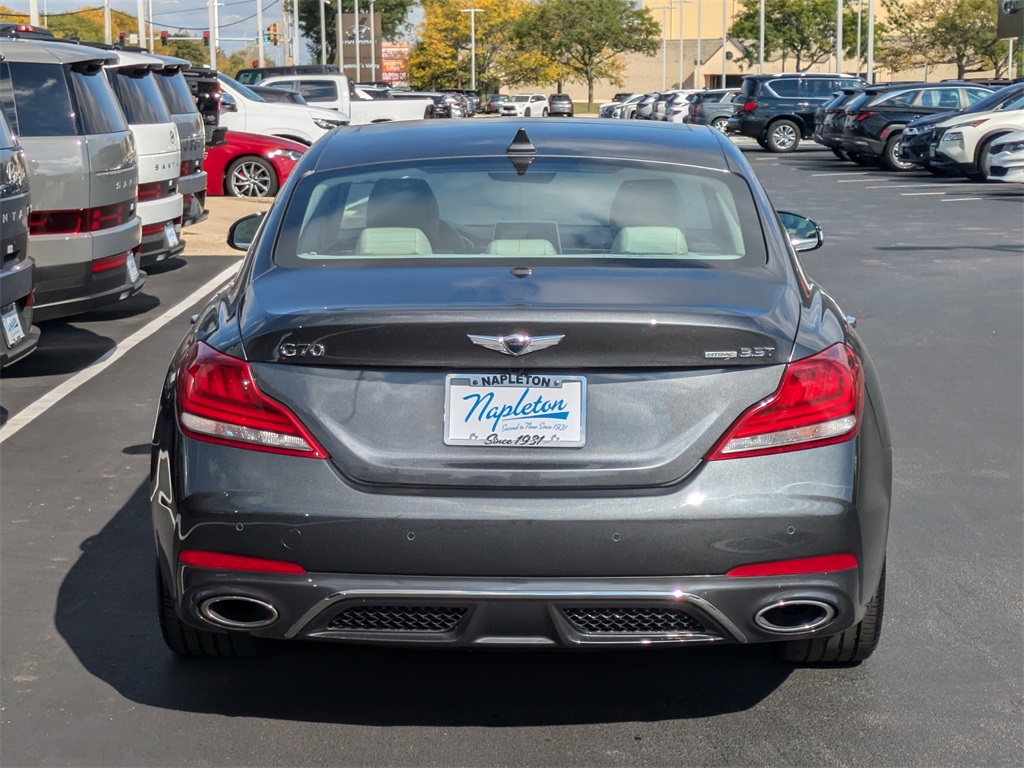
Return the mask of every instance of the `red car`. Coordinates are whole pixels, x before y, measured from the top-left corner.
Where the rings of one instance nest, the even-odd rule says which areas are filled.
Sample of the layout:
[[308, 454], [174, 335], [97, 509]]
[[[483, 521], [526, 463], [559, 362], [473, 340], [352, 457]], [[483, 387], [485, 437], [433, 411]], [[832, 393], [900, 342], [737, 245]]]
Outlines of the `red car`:
[[208, 175], [207, 194], [246, 197], [271, 197], [275, 195], [307, 148], [304, 144], [286, 139], [240, 132], [227, 131], [223, 143], [207, 146], [204, 167]]

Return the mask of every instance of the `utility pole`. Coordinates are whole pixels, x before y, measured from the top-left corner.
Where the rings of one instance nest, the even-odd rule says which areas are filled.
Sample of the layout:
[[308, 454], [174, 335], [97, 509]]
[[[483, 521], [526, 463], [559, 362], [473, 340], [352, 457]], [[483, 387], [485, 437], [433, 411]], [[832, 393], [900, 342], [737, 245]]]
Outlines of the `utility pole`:
[[764, 56], [765, 34], [765, 6], [766, 0], [760, 0], [759, 19], [759, 74], [764, 74]]
[[336, 11], [336, 47], [338, 60], [337, 64], [340, 72], [344, 75], [344, 58], [343, 37], [342, 8], [341, 0], [337, 0]]
[[293, 32], [294, 36], [293, 63], [297, 65], [301, 63], [301, 53], [300, 44], [301, 46], [298, 7], [298, 0], [293, 0], [292, 7], [292, 18], [294, 26]]
[[139, 45], [145, 47], [146, 45], [147, 37], [145, 33], [144, 2], [143, 0], [137, 0], [137, 17], [138, 29]]
[[843, 69], [843, 0], [836, 0], [836, 32], [835, 36], [836, 56], [836, 73], [842, 73]]
[[463, 13], [469, 13], [471, 20], [471, 90], [476, 90], [476, 46], [475, 17], [476, 13], [483, 12], [483, 9], [475, 8], [471, 8], [460, 11]]
[[[371, 45], [371, 75], [374, 82], [381, 80], [377, 73], [376, 50], [376, 33], [375, 10], [374, 6], [375, 0], [369, 0], [370, 8], [370, 23]], [[475, 82], [473, 88], [475, 89]]]
[[110, 5], [110, 0], [104, 0], [104, 4], [103, 8], [104, 14], [104, 28], [105, 44], [112, 44], [111, 12]]
[[149, 50], [153, 52], [155, 45], [153, 15], [153, 0], [148, 0], [149, 20]]
[[353, 82], [356, 83], [362, 82], [361, 71], [361, 27], [359, 17], [359, 0], [355, 0], [354, 5], [355, 52], [355, 70], [356, 74]]
[[874, 84], [874, 0], [868, 0], [868, 19], [867, 42], [867, 59], [866, 78], [869, 83]]
[[33, 26], [39, 26], [39, 19], [38, 0], [29, 0], [29, 6], [30, 24]]
[[694, 79], [694, 88], [702, 88], [701, 66], [702, 62], [701, 51], [701, 0], [697, 0], [697, 33], [696, 56], [696, 65]]
[[257, 0], [257, 4], [258, 50], [258, 65], [262, 67], [264, 64], [264, 31], [262, 7], [263, 0]]
[[[321, 65], [326, 65], [326, 31], [325, 27], [326, 23], [324, 5], [324, 0], [318, 0], [319, 9], [320, 31], [320, 61]], [[261, 2], [261, 0], [257, 0], [257, 2]]]
[[217, 63], [216, 60], [216, 36], [215, 32], [217, 19], [216, 0], [209, 0], [208, 7], [208, 22], [210, 29], [210, 45], [209, 49], [210, 61], [210, 65], [211, 69], [216, 70]]
[[726, 58], [727, 38], [727, 0], [723, 0], [723, 9], [722, 20], [723, 24], [722, 35], [722, 50], [721, 54], [722, 62], [722, 70], [720, 86], [723, 90], [726, 86], [726, 68], [727, 62]]

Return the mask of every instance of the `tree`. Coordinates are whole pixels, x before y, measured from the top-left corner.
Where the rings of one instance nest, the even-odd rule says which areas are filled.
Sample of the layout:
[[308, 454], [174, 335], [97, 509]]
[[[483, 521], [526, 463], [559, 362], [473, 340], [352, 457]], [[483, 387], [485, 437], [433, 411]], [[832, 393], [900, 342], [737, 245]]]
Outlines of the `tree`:
[[[805, 71], [830, 59], [835, 54], [836, 12], [836, 0], [773, 0], [765, 5], [765, 60], [782, 58], [784, 62], [794, 58], [796, 71]], [[735, 18], [730, 30], [730, 35], [744, 40], [746, 49], [743, 59], [750, 65], [759, 62], [760, 0], [740, 0], [743, 9]], [[843, 13], [844, 39], [844, 54], [856, 58], [856, 9], [846, 6]], [[876, 38], [884, 31], [884, 26], [876, 22], [875, 28]], [[862, 34], [861, 55], [866, 51], [866, 32]], [[861, 23], [866, 27], [866, 18]]]
[[[417, 0], [375, 0], [374, 7], [375, 13], [381, 17], [382, 37], [386, 40], [393, 39], [406, 21], [409, 10]], [[313, 61], [320, 62], [320, 13], [317, 0], [299, 0], [299, 25], [303, 34], [307, 39], [307, 48], [311, 55]], [[326, 32], [327, 62], [337, 61], [337, 42], [336, 25], [338, 0], [323, 0]], [[354, 0], [341, 0], [343, 13], [354, 13]], [[367, 13], [369, 9], [368, 0], [359, 0], [360, 12]]]
[[593, 103], [594, 81], [601, 79], [620, 85], [622, 66], [619, 54], [630, 52], [654, 54], [661, 45], [661, 29], [648, 9], [636, 9], [630, 0], [541, 0], [535, 12], [520, 28], [521, 42], [535, 46], [559, 64], [565, 77], [578, 82], [586, 82], [588, 87], [588, 102]]
[[892, 72], [928, 65], [951, 64], [956, 65], [958, 78], [963, 78], [968, 73], [994, 69], [997, 78], [1004, 73], [1008, 54], [1007, 41], [996, 40], [996, 3], [989, 0], [883, 0], [893, 25], [900, 33], [886, 39], [880, 48], [880, 58]]
[[[476, 14], [476, 66], [478, 91], [495, 92], [503, 86], [514, 86], [525, 83], [547, 84], [556, 81], [558, 66], [541, 51], [532, 46], [524, 48], [519, 44], [518, 31], [520, 23], [535, 9], [532, 4], [523, 0], [474, 0], [471, 6], [482, 10]], [[409, 62], [410, 80], [413, 87], [432, 89], [465, 86], [471, 82], [471, 54], [473, 46], [470, 14], [462, 12], [469, 4], [462, 0], [424, 0], [424, 20], [419, 29], [420, 42], [410, 51]]]
[[170, 34], [171, 38], [186, 38], [188, 39], [170, 40], [166, 46], [161, 44], [158, 36], [154, 48], [154, 52], [159, 54], [175, 56], [185, 59], [198, 66], [208, 65], [210, 60], [208, 48], [204, 47], [200, 38], [193, 38], [188, 31], [179, 30]]

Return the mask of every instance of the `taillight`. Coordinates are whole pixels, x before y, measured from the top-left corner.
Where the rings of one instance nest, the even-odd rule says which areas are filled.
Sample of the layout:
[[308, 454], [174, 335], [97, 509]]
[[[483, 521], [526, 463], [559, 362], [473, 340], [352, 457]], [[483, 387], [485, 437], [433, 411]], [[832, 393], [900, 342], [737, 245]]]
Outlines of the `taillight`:
[[816, 355], [788, 364], [775, 393], [745, 411], [718, 442], [707, 456], [707, 460], [714, 460], [763, 455], [827, 445], [848, 440], [857, 433], [863, 406], [863, 377], [860, 362], [853, 351], [840, 342]]
[[192, 165], [193, 161], [189, 160], [183, 160], [180, 165], [179, 176], [189, 176], [192, 172]]
[[744, 112], [753, 112], [757, 107], [756, 101], [748, 101], [744, 103], [742, 108]]
[[702, 108], [700, 104], [691, 104], [691, 112], [693, 116], [698, 116], [702, 113]]
[[82, 210], [48, 211], [32, 212], [30, 219], [30, 234], [35, 235], [70, 234], [79, 234], [85, 232], [93, 232], [119, 226], [129, 221], [132, 215], [132, 200], [105, 206]]
[[237, 447], [302, 457], [329, 458], [327, 453], [292, 412], [280, 403], [264, 394], [257, 386], [247, 362], [223, 354], [202, 342], [196, 342], [186, 353], [178, 369], [178, 406], [181, 429], [189, 436], [199, 440]]
[[138, 198], [139, 202], [145, 202], [157, 200], [164, 196], [164, 192], [165, 182], [161, 181], [142, 184], [138, 184]]
[[860, 122], [870, 118], [876, 115], [877, 113], [873, 111], [863, 111], [855, 113], [855, 121]]
[[841, 571], [854, 569], [858, 567], [858, 562], [855, 556], [851, 554], [837, 554], [766, 562], [739, 566], [730, 570], [724, 575], [728, 577], [765, 577], [795, 575]]
[[179, 555], [179, 563], [209, 569], [252, 572], [296, 574], [303, 574], [307, 571], [301, 566], [291, 562], [199, 550], [183, 550]]

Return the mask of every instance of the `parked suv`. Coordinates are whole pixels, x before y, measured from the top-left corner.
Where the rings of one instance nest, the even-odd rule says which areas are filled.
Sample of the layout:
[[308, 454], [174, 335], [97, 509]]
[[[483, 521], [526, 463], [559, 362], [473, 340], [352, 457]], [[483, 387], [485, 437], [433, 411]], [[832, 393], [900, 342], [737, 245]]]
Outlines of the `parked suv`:
[[900, 159], [906, 162], [920, 164], [935, 174], [943, 174], [954, 171], [951, 164], [942, 156], [936, 156], [931, 153], [930, 146], [935, 138], [939, 124], [958, 114], [964, 116], [1004, 109], [1009, 104], [1024, 95], [1024, 81], [999, 89], [960, 112], [943, 112], [918, 119], [907, 125], [900, 143]]
[[992, 89], [964, 82], [948, 81], [932, 83], [915, 83], [868, 87], [846, 106], [841, 147], [844, 151], [878, 162], [891, 171], [904, 171], [914, 167], [914, 163], [900, 159], [900, 147], [903, 131], [908, 124], [926, 115], [960, 110], [990, 94]]
[[734, 101], [734, 114], [727, 122], [727, 131], [756, 139], [760, 146], [772, 152], [790, 152], [795, 150], [802, 139], [811, 137], [814, 127], [814, 115], [818, 106], [831, 99], [836, 91], [866, 85], [865, 81], [855, 76], [832, 74], [797, 73], [793, 74], [753, 75], [744, 77], [739, 94]]
[[1016, 99], [985, 112], [978, 112], [968, 115], [961, 114], [952, 116], [937, 126], [933, 140], [935, 162], [954, 169], [975, 181], [985, 181], [991, 170], [990, 148], [999, 139], [1012, 132], [1024, 130], [1024, 95], [1019, 95]]
[[574, 104], [570, 96], [565, 93], [555, 93], [548, 96], [549, 108], [549, 115], [555, 116], [574, 117]]
[[848, 153], [842, 149], [843, 131], [843, 124], [846, 113], [846, 107], [856, 99], [862, 92], [862, 88], [845, 88], [832, 99], [819, 106], [815, 113], [815, 124], [813, 136], [814, 141], [830, 149], [839, 159], [849, 159], [860, 163], [859, 155]]
[[163, 68], [155, 70], [154, 77], [177, 129], [181, 155], [180, 176], [177, 187], [182, 195], [182, 228], [204, 220], [209, 215], [206, 211], [207, 174], [203, 168], [205, 146], [204, 123], [183, 73], [191, 66], [187, 60], [172, 57], [158, 56], [165, 63]]
[[39, 336], [39, 329], [32, 325], [32, 304], [34, 284], [34, 261], [28, 254], [28, 229], [30, 216], [29, 185], [24, 155], [0, 108], [0, 315], [2, 342], [0, 346], [0, 367], [4, 367], [26, 356], [35, 349]]
[[206, 144], [214, 143], [214, 133], [218, 128], [222, 97], [222, 92], [216, 71], [206, 68], [193, 68], [182, 71], [197, 108], [202, 117]]
[[311, 65], [293, 65], [258, 67], [239, 70], [234, 79], [244, 85], [256, 85], [263, 79], [276, 76], [302, 75], [313, 74], [339, 74], [341, 70], [335, 65], [322, 64], [324, 65], [309, 64]]
[[733, 113], [732, 99], [740, 93], [739, 88], [710, 90], [690, 94], [687, 100], [688, 108], [682, 111], [677, 118], [671, 117], [672, 122], [680, 122], [699, 125], [709, 125], [720, 131], [724, 131], [729, 118]]
[[549, 113], [549, 105], [546, 97], [542, 94], [517, 94], [512, 97], [510, 101], [502, 103], [500, 116], [525, 117], [547, 117]]
[[142, 226], [136, 212], [138, 169], [135, 142], [102, 67], [117, 60], [113, 54], [86, 46], [37, 40], [0, 39], [0, 102], [29, 162], [29, 178], [32, 188], [29, 251], [36, 264], [36, 301], [34, 314], [37, 321], [70, 315], [124, 299], [142, 289], [145, 279], [136, 262]]

